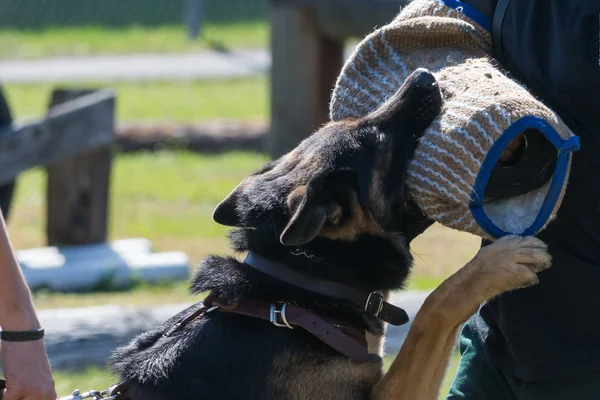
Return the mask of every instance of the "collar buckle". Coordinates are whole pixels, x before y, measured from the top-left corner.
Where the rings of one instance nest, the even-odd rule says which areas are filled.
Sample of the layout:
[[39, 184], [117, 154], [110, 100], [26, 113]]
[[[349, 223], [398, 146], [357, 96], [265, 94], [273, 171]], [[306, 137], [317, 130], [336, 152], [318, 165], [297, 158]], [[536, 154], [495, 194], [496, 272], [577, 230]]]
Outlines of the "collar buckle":
[[[274, 303], [270, 305], [270, 322], [274, 325], [278, 327], [286, 328], [290, 329], [294, 329], [288, 322], [286, 316], [286, 309], [287, 303]], [[280, 318], [281, 322], [278, 322]], [[280, 308], [277, 307], [280, 305]]]
[[377, 292], [371, 292], [368, 296], [365, 304], [364, 311], [369, 314], [375, 317], [378, 317], [383, 308], [385, 300], [383, 295]]

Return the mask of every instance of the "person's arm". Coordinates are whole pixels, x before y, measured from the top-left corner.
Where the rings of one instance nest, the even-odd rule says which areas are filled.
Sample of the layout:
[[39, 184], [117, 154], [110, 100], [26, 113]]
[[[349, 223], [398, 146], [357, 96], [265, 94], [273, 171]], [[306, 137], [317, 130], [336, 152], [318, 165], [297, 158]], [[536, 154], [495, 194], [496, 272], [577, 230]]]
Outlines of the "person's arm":
[[[2, 399], [7, 400], [55, 400], [56, 396], [52, 375], [43, 340], [39, 340], [19, 342], [5, 341], [0, 342], [0, 361], [6, 381], [7, 388]], [[41, 328], [35, 312], [30, 292], [21, 271], [12, 248], [4, 219], [0, 212], [0, 327], [4, 332], [25, 331], [34, 331]]]
[[5, 331], [22, 331], [38, 329], [40, 328], [34, 308], [30, 293], [16, 259], [9, 239], [4, 220], [0, 215], [0, 326]]

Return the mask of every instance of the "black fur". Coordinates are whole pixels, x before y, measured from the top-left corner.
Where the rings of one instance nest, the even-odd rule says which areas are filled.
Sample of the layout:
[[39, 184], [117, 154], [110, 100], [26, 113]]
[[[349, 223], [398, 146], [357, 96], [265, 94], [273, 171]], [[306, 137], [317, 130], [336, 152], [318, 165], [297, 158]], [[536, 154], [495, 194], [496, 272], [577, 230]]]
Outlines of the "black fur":
[[[235, 251], [242, 254], [249, 250], [309, 274], [371, 290], [394, 290], [402, 287], [412, 262], [407, 240], [402, 231], [406, 202], [403, 196], [404, 170], [423, 131], [440, 109], [441, 95], [422, 71], [407, 82], [397, 96], [372, 115], [362, 120], [327, 126], [304, 141], [291, 153], [269, 164], [245, 180], [215, 210], [215, 221], [237, 227], [228, 235]], [[305, 331], [276, 328], [265, 321], [215, 311], [169, 338], [160, 337], [181, 315], [175, 317], [116, 351], [111, 360], [112, 369], [120, 376], [134, 381], [134, 390], [144, 399], [177, 400], [212, 398], [237, 400], [298, 398], [288, 394], [278, 380], [283, 371], [276, 370], [277, 359], [284, 353], [293, 354], [296, 367], [315, 365], [334, 359], [350, 362]], [[382, 324], [354, 306], [302, 290], [271, 278], [232, 258], [209, 256], [203, 262], [191, 285], [191, 291], [196, 294], [211, 291], [232, 300], [251, 298], [270, 301], [289, 301], [326, 315], [336, 316], [361, 325], [370, 332], [382, 335]], [[368, 398], [368, 384], [356, 381], [356, 398]], [[385, 212], [375, 212], [373, 204], [380, 196], [388, 198]], [[377, 233], [360, 231], [369, 217], [379, 229]], [[385, 178], [384, 187], [373, 186], [373, 169]], [[331, 378], [324, 377], [318, 382], [306, 382], [307, 385], [332, 385]], [[351, 239], [333, 239], [346, 235], [348, 229], [359, 230]], [[374, 355], [371, 363], [380, 364], [380, 358]]]

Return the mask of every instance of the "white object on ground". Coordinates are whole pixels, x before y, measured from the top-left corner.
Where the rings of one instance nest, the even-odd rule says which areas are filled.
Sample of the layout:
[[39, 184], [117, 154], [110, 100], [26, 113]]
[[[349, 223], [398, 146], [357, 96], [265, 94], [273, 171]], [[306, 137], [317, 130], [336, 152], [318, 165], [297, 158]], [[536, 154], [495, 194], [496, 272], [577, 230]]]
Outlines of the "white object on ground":
[[393, 326], [388, 324], [387, 332], [384, 349], [386, 354], [392, 354], [399, 351], [407, 335], [415, 316], [427, 297], [432, 292], [428, 291], [406, 291], [392, 294], [390, 302], [395, 305], [404, 309], [407, 313], [409, 317], [409, 321], [407, 324], [400, 326]]
[[133, 238], [129, 239], [116, 240], [110, 243], [102, 243], [83, 246], [48, 247], [34, 248], [15, 251], [18, 261], [33, 262], [41, 259], [43, 260], [52, 257], [62, 257], [70, 259], [79, 258], [87, 258], [100, 257], [109, 254], [116, 253], [120, 254], [129, 253], [149, 253], [153, 250], [150, 240], [143, 238]]
[[86, 246], [50, 247], [17, 251], [17, 257], [29, 287], [33, 289], [44, 288], [60, 291], [85, 291], [100, 284], [112, 287], [125, 287], [129, 285], [135, 280], [146, 282], [155, 282], [173, 280], [181, 280], [189, 278], [189, 259], [185, 253], [175, 252], [151, 253], [151, 243], [146, 239], [126, 239], [107, 244], [90, 245]]

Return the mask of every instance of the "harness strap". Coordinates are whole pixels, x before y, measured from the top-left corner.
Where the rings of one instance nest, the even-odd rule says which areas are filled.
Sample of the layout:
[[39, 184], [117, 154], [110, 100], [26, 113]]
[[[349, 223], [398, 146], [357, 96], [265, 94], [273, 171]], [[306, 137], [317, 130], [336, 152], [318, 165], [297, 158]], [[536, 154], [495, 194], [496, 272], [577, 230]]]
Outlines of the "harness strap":
[[276, 326], [292, 329], [299, 327], [307, 331], [338, 352], [353, 360], [364, 361], [368, 360], [368, 347], [364, 331], [332, 318], [323, 318], [303, 308], [287, 303], [270, 303], [254, 300], [246, 299], [228, 306], [222, 306], [216, 300], [213, 304], [217, 306], [219, 311], [227, 313], [232, 313], [254, 317], [268, 321]]
[[[163, 334], [163, 336], [170, 336], [174, 333], [180, 331], [186, 325], [196, 319], [201, 317], [212, 308], [212, 304], [216, 297], [213, 293], [210, 293], [202, 302], [194, 304], [187, 309], [188, 312], [167, 330]], [[200, 304], [200, 307], [197, 306]]]
[[209, 312], [216, 311], [231, 313], [254, 317], [271, 322], [274, 326], [289, 328], [300, 327], [309, 332], [332, 348], [349, 358], [360, 361], [366, 361], [368, 357], [368, 347], [364, 329], [353, 326], [344, 321], [329, 317], [321, 317], [305, 309], [289, 303], [270, 303], [262, 301], [247, 299], [231, 304], [220, 303], [218, 298], [212, 293], [205, 298], [200, 307], [192, 306], [188, 312], [163, 334], [163, 336], [170, 336], [195, 320], [199, 319]]

